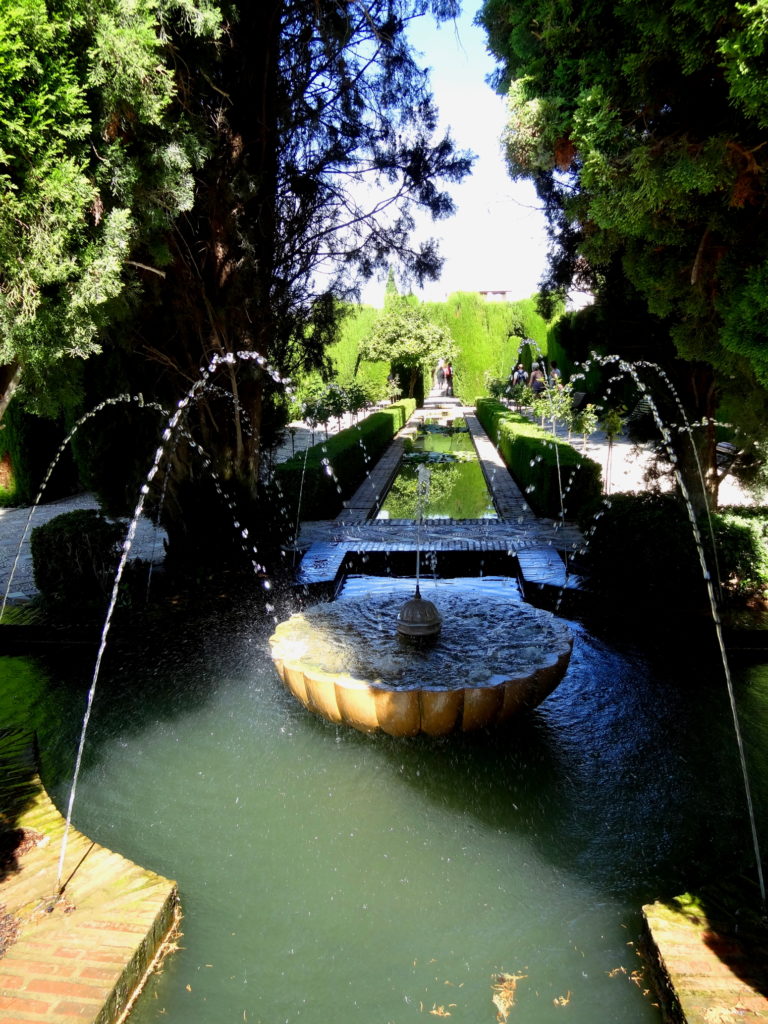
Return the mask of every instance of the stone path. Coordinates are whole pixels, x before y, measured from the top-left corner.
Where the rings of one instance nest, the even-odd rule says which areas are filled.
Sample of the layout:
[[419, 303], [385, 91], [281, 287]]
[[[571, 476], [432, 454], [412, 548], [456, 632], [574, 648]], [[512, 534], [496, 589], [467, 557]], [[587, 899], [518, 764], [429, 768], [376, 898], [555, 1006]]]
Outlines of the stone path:
[[[0, 600], [10, 579], [11, 585], [7, 603], [16, 604], [28, 601], [38, 593], [34, 580], [30, 547], [30, 536], [34, 528], [63, 513], [80, 509], [98, 509], [98, 502], [93, 494], [82, 494], [41, 505], [37, 508], [0, 508]], [[137, 531], [131, 549], [131, 557], [143, 559], [152, 562], [161, 562], [164, 557], [164, 545], [165, 533], [145, 517], [138, 522]], [[11, 575], [18, 555], [18, 561], [11, 581]]]
[[715, 927], [701, 908], [681, 900], [668, 903], [655, 903], [642, 908], [648, 932], [651, 959], [655, 960], [656, 976], [662, 980], [659, 993], [668, 1020], [682, 1020], [690, 1024], [727, 1024], [768, 1021], [768, 941], [763, 927], [763, 940], [756, 945], [754, 940], [736, 930]]
[[17, 935], [0, 959], [0, 1020], [5, 1024], [70, 1024], [74, 1021], [108, 1024], [119, 1021], [150, 971], [172, 942], [180, 914], [175, 883], [138, 866], [70, 829], [61, 879], [64, 889], [57, 899], [58, 866], [65, 823], [31, 770], [28, 755], [19, 764], [19, 739], [14, 735], [0, 739], [0, 753], [6, 794], [10, 782], [15, 783], [14, 796], [25, 793], [24, 807], [12, 814], [5, 801], [2, 806], [21, 844], [5, 859], [0, 876], [0, 915], [13, 922]]

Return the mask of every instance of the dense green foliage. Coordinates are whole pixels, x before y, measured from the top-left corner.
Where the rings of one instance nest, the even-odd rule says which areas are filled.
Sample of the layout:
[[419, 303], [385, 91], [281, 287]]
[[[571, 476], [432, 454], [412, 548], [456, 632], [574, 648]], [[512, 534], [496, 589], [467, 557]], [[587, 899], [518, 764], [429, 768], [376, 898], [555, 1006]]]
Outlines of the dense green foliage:
[[500, 66], [499, 85], [509, 91], [510, 117], [506, 147], [512, 176], [534, 178], [561, 232], [552, 284], [565, 284], [588, 267], [597, 277], [615, 256], [654, 314], [672, 318], [672, 333], [682, 356], [727, 366], [734, 356], [748, 358], [762, 382], [768, 383], [765, 318], [768, 247], [765, 228], [766, 168], [764, 150], [768, 125], [768, 95], [764, 51], [768, 34], [761, 5], [734, 4], [728, 0], [611, 3], [595, 0], [577, 7], [552, 0], [485, 0], [481, 18]]
[[28, 401], [49, 407], [58, 379], [51, 366], [64, 356], [85, 356], [98, 350], [101, 333], [118, 312], [114, 301], [136, 287], [136, 251], [142, 246], [149, 272], [168, 259], [159, 237], [177, 215], [192, 208], [193, 174], [203, 154], [202, 142], [190, 132], [186, 115], [170, 110], [175, 91], [172, 54], [159, 24], [183, 26], [183, 34], [214, 36], [219, 20], [205, 0], [194, 6], [187, 0], [12, 0], [0, 9], [0, 352], [0, 409], [19, 369]]
[[[451, 337], [452, 346], [438, 345], [432, 359], [414, 357], [426, 391], [430, 388], [437, 358], [446, 356], [445, 351], [453, 352], [454, 393], [466, 402], [472, 402], [477, 394], [486, 393], [486, 375], [488, 371], [506, 380], [512, 366], [521, 359], [528, 365], [541, 353], [547, 354], [549, 347], [560, 356], [561, 364], [568, 371], [570, 364], [556, 343], [550, 340], [552, 323], [548, 323], [538, 312], [533, 298], [512, 302], [490, 302], [477, 293], [452, 293], [444, 303], [430, 302], [415, 306], [412, 298], [406, 301], [431, 323]], [[357, 376], [365, 379], [384, 380], [391, 366], [389, 359], [379, 362], [368, 362], [360, 357], [361, 345], [373, 329], [373, 325], [380, 312], [369, 307], [356, 307], [344, 323], [340, 341], [329, 349], [328, 354], [337, 373], [343, 380], [357, 362]], [[396, 293], [388, 301], [388, 306], [399, 298]], [[401, 384], [408, 385], [403, 371]]]
[[360, 358], [359, 351], [364, 338], [370, 333], [380, 311], [372, 306], [351, 306], [341, 326], [338, 340], [328, 347], [326, 354], [328, 361], [332, 367], [335, 378], [342, 382], [348, 382], [353, 378], [379, 388], [384, 396], [389, 368], [387, 362], [369, 362]]
[[95, 510], [77, 510], [60, 515], [32, 531], [30, 543], [35, 581], [44, 600], [57, 608], [103, 609], [106, 605], [113, 586], [123, 541], [127, 528], [125, 524], [108, 520]]
[[[737, 390], [744, 397], [759, 389], [763, 409], [768, 378], [768, 232], [767, 175], [768, 83], [764, 58], [768, 31], [763, 4], [736, 4], [726, 0], [652, 2], [592, 0], [577, 6], [557, 0], [486, 0], [480, 18], [499, 64], [497, 87], [509, 96], [509, 121], [505, 142], [512, 177], [533, 179], [548, 215], [552, 242], [547, 292], [560, 295], [574, 283], [592, 290], [601, 306], [608, 304], [615, 340], [610, 349], [628, 358], [653, 359], [668, 368], [678, 356], [674, 374], [690, 419], [714, 418], [723, 393]], [[713, 433], [697, 438], [707, 474], [708, 503], [714, 507], [717, 492]], [[744, 430], [762, 440], [767, 417], [751, 416]], [[640, 339], [646, 324], [641, 355], [625, 346], [625, 333]], [[678, 357], [692, 365], [687, 381]]]
[[764, 507], [742, 507], [721, 508], [713, 517], [717, 561], [721, 582], [730, 593], [742, 596], [758, 595], [764, 597], [768, 592], [768, 510]]
[[[642, 494], [615, 494], [585, 511], [580, 523], [587, 539], [586, 564], [592, 587], [608, 601], [620, 600], [629, 606], [661, 607], [707, 605], [708, 597], [691, 523], [683, 503], [673, 495], [647, 492]], [[707, 567], [713, 579], [719, 579], [727, 597], [763, 595], [768, 587], [768, 515], [765, 509], [734, 509], [711, 516], [716, 553], [713, 557], [707, 521], [700, 523]]]
[[455, 358], [455, 345], [448, 331], [431, 322], [423, 308], [404, 297], [388, 304], [374, 322], [370, 331], [360, 342], [359, 353], [363, 360], [384, 362], [404, 375], [403, 386], [407, 396], [413, 398], [417, 391], [417, 381], [421, 380], [424, 390], [428, 391], [431, 384], [431, 377], [439, 358], [451, 363]]
[[[62, 419], [53, 420], [29, 414], [15, 400], [9, 406], [0, 431], [0, 464], [2, 471], [0, 478], [0, 505], [30, 505], [34, 502], [58, 452], [61, 441], [66, 432]], [[73, 461], [71, 449], [67, 448], [60, 455], [46, 485], [43, 500], [48, 501], [72, 494], [79, 489], [79, 476]]]
[[[449, 331], [456, 344], [456, 353], [454, 365], [454, 392], [468, 402], [473, 401], [476, 395], [485, 393], [485, 371], [505, 377], [520, 358], [528, 365], [542, 352], [546, 354], [548, 333], [546, 321], [538, 314], [533, 298], [510, 303], [486, 301], [479, 293], [458, 292], [450, 295], [445, 303], [424, 303], [424, 311], [429, 319]], [[532, 343], [526, 344], [528, 338]]]
[[478, 399], [476, 404], [478, 418], [501, 454], [511, 473], [522, 490], [526, 500], [537, 515], [556, 518], [576, 519], [584, 507], [591, 506], [601, 493], [601, 468], [597, 463], [579, 453], [568, 443], [553, 436], [521, 415], [510, 411], [499, 402], [489, 399]]
[[329, 519], [335, 517], [341, 509], [343, 500], [351, 496], [372, 468], [396, 433], [405, 424], [415, 408], [414, 400], [405, 399], [367, 417], [357, 425], [346, 429], [284, 462], [276, 466], [275, 481], [278, 491], [274, 513], [278, 512], [285, 516], [289, 525], [294, 525], [301, 520]]

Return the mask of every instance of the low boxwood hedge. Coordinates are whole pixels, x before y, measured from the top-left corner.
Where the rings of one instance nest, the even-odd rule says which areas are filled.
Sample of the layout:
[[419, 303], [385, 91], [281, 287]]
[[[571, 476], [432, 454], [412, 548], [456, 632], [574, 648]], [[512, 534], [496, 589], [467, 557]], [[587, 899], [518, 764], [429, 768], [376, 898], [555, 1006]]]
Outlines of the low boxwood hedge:
[[477, 398], [476, 403], [477, 416], [489, 436], [496, 446], [535, 514], [544, 517], [559, 518], [561, 514], [560, 491], [562, 482], [564, 511], [566, 519], [576, 519], [581, 509], [599, 499], [602, 492], [601, 468], [597, 463], [581, 454], [567, 442], [555, 437], [520, 414], [512, 412], [499, 402], [489, 398]]
[[35, 582], [45, 602], [53, 607], [80, 611], [100, 611], [107, 606], [127, 529], [126, 523], [109, 520], [96, 510], [78, 509], [58, 516], [32, 530], [30, 544]]
[[281, 501], [286, 514], [292, 521], [327, 519], [334, 518], [340, 511], [344, 500], [352, 495], [378, 460], [395, 435], [405, 424], [417, 406], [413, 399], [403, 399], [385, 409], [372, 414], [355, 426], [348, 428], [276, 466], [274, 480], [278, 493], [275, 500]]

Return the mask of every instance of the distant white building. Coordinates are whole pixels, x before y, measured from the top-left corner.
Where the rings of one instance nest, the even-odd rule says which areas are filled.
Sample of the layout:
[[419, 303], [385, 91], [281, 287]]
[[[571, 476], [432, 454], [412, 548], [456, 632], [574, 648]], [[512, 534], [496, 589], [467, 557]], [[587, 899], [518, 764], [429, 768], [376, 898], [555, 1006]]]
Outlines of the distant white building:
[[482, 297], [488, 301], [501, 302], [513, 302], [515, 299], [511, 290], [481, 290], [479, 293]]

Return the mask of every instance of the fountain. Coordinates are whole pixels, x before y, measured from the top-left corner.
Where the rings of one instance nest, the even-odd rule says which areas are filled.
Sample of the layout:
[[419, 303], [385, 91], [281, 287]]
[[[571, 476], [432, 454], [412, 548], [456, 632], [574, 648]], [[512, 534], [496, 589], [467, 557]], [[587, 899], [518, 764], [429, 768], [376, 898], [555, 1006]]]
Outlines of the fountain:
[[[313, 606], [281, 623], [270, 640], [271, 654], [280, 677], [291, 693], [308, 709], [335, 723], [343, 723], [364, 732], [381, 731], [395, 736], [442, 735], [455, 731], [470, 731], [506, 722], [522, 709], [534, 707], [549, 695], [567, 672], [573, 639], [566, 625], [549, 613], [472, 583], [441, 590], [442, 616], [433, 602], [421, 595], [421, 535], [424, 507], [429, 495], [430, 469], [422, 462], [418, 468], [416, 496], [416, 560], [415, 593], [402, 605], [402, 587], [394, 583], [382, 592]], [[443, 616], [447, 617], [448, 627], [443, 630]]]
[[281, 623], [270, 640], [271, 656], [286, 687], [308, 709], [335, 723], [344, 723], [364, 732], [381, 731], [395, 736], [440, 735], [455, 731], [466, 732], [508, 721], [521, 709], [534, 707], [554, 690], [568, 668], [573, 640], [569, 627], [550, 613], [525, 604], [507, 592], [500, 592], [471, 579], [440, 587], [439, 603], [449, 625], [431, 645], [417, 647], [395, 634], [395, 623], [408, 580], [365, 596], [312, 606]]
[[[202, 623], [104, 665], [102, 683], [116, 698], [93, 707], [93, 738], [82, 760], [78, 827], [178, 880], [188, 910], [183, 947], [133, 1010], [136, 1024], [210, 1019], [213, 1006], [222, 1018], [348, 1022], [418, 1013], [491, 1020], [493, 986], [501, 971], [519, 978], [517, 999], [532, 1017], [565, 1005], [576, 1024], [608, 1016], [641, 1024], [660, 1020], [656, 1008], [627, 978], [635, 974], [639, 902], [731, 866], [735, 847], [743, 860], [749, 846], [736, 805], [739, 783], [716, 686], [701, 669], [691, 702], [684, 675], [651, 669], [635, 652], [624, 654], [581, 629], [530, 608], [489, 580], [425, 584], [450, 626], [430, 649], [406, 647], [393, 626], [405, 589], [388, 580], [389, 599], [346, 597], [302, 613], [308, 627], [293, 641], [282, 623], [270, 644], [290, 689], [292, 680], [333, 716], [354, 703], [357, 730], [426, 735], [415, 745], [324, 727], [273, 684], [267, 641], [249, 620]], [[81, 709], [61, 695], [74, 685], [65, 665], [49, 666], [50, 682], [39, 664], [5, 692], [10, 708], [37, 716], [48, 764], [63, 763], [80, 735]], [[764, 764], [767, 753], [764, 669], [742, 677], [749, 744]], [[472, 730], [542, 701], [511, 744], [507, 730], [474, 738]], [[344, 635], [325, 629], [321, 615], [338, 613], [344, 627], [366, 623], [356, 655], [339, 649]], [[757, 780], [756, 811], [765, 814], [767, 771]], [[509, 628], [531, 614], [531, 632], [511, 641]], [[316, 667], [312, 642], [321, 642], [329, 661]], [[63, 802], [66, 784], [53, 772], [52, 791]], [[430, 739], [450, 729], [460, 731], [448, 744]], [[416, 678], [415, 668], [431, 661], [430, 676]]]
[[424, 504], [429, 494], [431, 474], [427, 466], [423, 463], [418, 466], [417, 477], [417, 535], [416, 558], [416, 586], [414, 596], [403, 604], [397, 615], [396, 626], [399, 635], [418, 643], [430, 642], [436, 639], [442, 629], [442, 619], [437, 609], [433, 603], [422, 598], [420, 591], [421, 529], [423, 522]]

